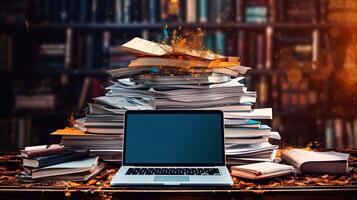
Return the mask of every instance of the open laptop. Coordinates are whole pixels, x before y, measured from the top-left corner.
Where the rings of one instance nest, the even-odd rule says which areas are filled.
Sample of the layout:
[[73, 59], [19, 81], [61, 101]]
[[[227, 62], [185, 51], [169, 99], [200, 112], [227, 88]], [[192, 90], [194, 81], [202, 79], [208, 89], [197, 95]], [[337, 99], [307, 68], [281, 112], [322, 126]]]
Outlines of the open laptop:
[[188, 185], [227, 186], [232, 185], [233, 183], [225, 163], [224, 133], [223, 116], [222, 111], [198, 110], [163, 110], [161, 111], [127, 111], [125, 115], [123, 157], [123, 164], [111, 182], [111, 186], [146, 185]]

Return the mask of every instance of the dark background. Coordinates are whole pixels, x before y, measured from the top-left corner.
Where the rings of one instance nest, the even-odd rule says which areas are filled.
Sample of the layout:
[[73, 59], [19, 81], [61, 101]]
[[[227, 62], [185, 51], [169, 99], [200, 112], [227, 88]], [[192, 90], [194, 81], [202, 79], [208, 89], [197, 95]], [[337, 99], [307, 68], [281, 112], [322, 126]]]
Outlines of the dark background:
[[282, 134], [282, 145], [304, 146], [315, 141], [323, 147], [331, 148], [346, 147], [357, 147], [357, 120], [356, 116], [357, 72], [357, 40], [356, 36], [357, 22], [357, 5], [357, 1], [311, 0], [174, 0], [165, 1], [153, 0], [1, 0], [0, 8], [0, 150], [15, 150], [27, 145], [44, 144], [58, 140], [48, 135], [55, 130], [67, 126], [69, 118], [83, 114], [83, 107], [94, 97], [102, 95], [109, 79], [104, 69], [124, 66], [132, 57], [119, 51], [116, 47], [136, 36], [156, 41], [163, 40], [163, 28], [167, 27], [170, 34], [174, 28], [184, 31], [192, 31], [200, 27], [206, 34], [205, 40], [206, 46], [216, 52], [228, 55], [239, 55], [243, 65], [254, 68], [248, 74], [246, 80], [249, 89], [258, 91], [258, 99], [255, 107], [273, 107], [274, 120], [266, 122]]

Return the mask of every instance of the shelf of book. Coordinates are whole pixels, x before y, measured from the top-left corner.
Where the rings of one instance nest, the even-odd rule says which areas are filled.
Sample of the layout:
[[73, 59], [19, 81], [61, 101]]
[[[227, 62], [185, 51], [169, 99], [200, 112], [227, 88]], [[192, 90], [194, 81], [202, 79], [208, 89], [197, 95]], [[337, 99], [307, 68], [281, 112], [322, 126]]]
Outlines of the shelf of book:
[[122, 23], [122, 24], [106, 22], [107, 23], [79, 23], [57, 24], [34, 24], [28, 27], [23, 24], [5, 24], [1, 25], [0, 31], [8, 31], [29, 30], [33, 29], [42, 30], [57, 29], [61, 30], [69, 28], [92, 31], [98, 31], [111, 30], [115, 31], [130, 30], [159, 30], [165, 27], [169, 29], [176, 29], [180, 28], [189, 29], [195, 29], [199, 27], [203, 29], [230, 29], [238, 30], [251, 29], [255, 30], [264, 29], [267, 27], [271, 27], [277, 29], [327, 29], [331, 28], [352, 29], [357, 29], [357, 24], [333, 23], [240, 23], [236, 22], [218, 23], [138, 23]]
[[0, 70], [1, 73], [6, 74], [10, 76], [23, 76], [32, 75], [36, 76], [51, 75], [61, 75], [80, 76], [87, 76], [104, 77], [102, 78], [108, 77], [108, 75], [105, 71], [104, 69], [83, 69], [79, 70], [73, 69], [36, 69], [34, 70], [28, 69], [24, 70]]
[[[116, 66], [131, 59], [114, 48], [133, 37], [143, 37], [150, 40], [162, 40], [163, 29], [167, 27], [170, 32], [174, 29], [193, 30], [199, 27], [206, 31], [208, 48], [224, 54], [240, 56], [242, 64], [253, 68], [247, 75], [247, 83], [252, 89], [256, 89], [261, 97], [257, 105], [272, 106], [277, 116], [305, 120], [308, 127], [319, 119], [328, 120], [348, 116], [352, 119], [356, 115], [343, 112], [337, 113], [331, 110], [330, 102], [334, 101], [331, 95], [332, 89], [328, 80], [337, 70], [332, 66], [336, 44], [332, 41], [338, 37], [347, 37], [346, 30], [357, 30], [357, 23], [351, 20], [347, 23], [328, 20], [329, 9], [341, 15], [341, 10], [328, 7], [328, 0], [312, 0], [290, 1], [286, 0], [260, 1], [237, 0], [228, 2], [224, 0], [210, 1], [172, 1], [180, 4], [180, 10], [169, 16], [161, 4], [167, 5], [170, 1], [151, 0], [157, 3], [155, 8], [149, 6], [147, 1], [108, 0], [99, 5], [92, 1], [74, 1], [70, 3], [66, 1], [40, 1], [33, 1], [33, 7], [40, 5], [31, 17], [27, 19], [26, 24], [22, 13], [5, 16], [7, 12], [1, 12], [0, 39], [0, 49], [2, 53], [0, 65], [0, 76], [3, 82], [1, 92], [6, 94], [18, 89], [15, 83], [20, 79], [62, 79], [49, 86], [54, 88], [54, 93], [58, 92], [57, 87], [66, 88], [60, 95], [76, 93], [83, 94], [88, 90], [98, 94], [105, 86], [98, 83], [98, 79], [104, 82], [109, 80], [104, 68], [110, 66]], [[314, 82], [312, 73], [323, 76], [326, 81]], [[69, 107], [76, 107], [79, 102], [72, 99], [64, 102]], [[120, 2], [125, 2], [130, 7], [118, 6]], [[331, 67], [332, 74], [322, 74]], [[56, 69], [52, 68], [52, 63], [60, 67]], [[83, 95], [85, 99], [91, 99], [90, 95]], [[222, 2], [222, 6], [215, 6], [217, 2]], [[70, 110], [63, 110], [63, 116]], [[314, 102], [310, 106], [310, 98]], [[285, 111], [291, 107], [293, 111]], [[26, 111], [19, 113], [26, 115]], [[8, 113], [10, 118], [12, 113]]]

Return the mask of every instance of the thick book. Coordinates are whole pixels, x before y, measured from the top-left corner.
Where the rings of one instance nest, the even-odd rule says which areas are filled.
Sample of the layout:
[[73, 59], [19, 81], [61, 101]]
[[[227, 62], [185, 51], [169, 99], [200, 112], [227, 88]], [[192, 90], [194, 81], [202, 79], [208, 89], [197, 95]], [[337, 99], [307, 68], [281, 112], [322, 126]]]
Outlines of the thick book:
[[287, 163], [295, 167], [298, 173], [348, 173], [348, 162], [349, 154], [341, 153], [332, 151], [326, 152], [318, 152], [310, 151], [299, 149], [292, 149], [290, 150], [286, 150], [282, 152], [282, 160]]
[[60, 154], [47, 156], [43, 156], [31, 159], [24, 158], [23, 161], [23, 166], [25, 167], [40, 168], [49, 166], [57, 164], [66, 162], [80, 159], [87, 156], [87, 154], [85, 153], [78, 153], [66, 152]]
[[91, 173], [95, 171], [99, 163], [99, 158], [98, 156], [96, 157], [89, 157], [78, 160], [66, 162], [45, 167], [38, 169], [27, 170], [31, 175], [33, 179], [56, 176], [81, 173], [87, 172]]
[[231, 169], [231, 175], [236, 176], [254, 180], [268, 178], [276, 177], [289, 174], [294, 173], [295, 170], [293, 166], [288, 165], [269, 162], [259, 162], [261, 163], [247, 164], [249, 165], [232, 166]]
[[55, 181], [53, 180], [60, 181], [58, 180], [65, 181], [74, 181], [85, 182], [93, 178], [105, 169], [106, 165], [106, 163], [103, 163], [103, 162], [97, 165], [94, 169], [84, 172], [81, 173], [69, 174], [54, 176], [49, 177], [37, 178], [34, 179], [31, 173], [27, 173], [25, 172], [21, 173], [20, 178], [20, 182], [38, 182]]
[[59, 154], [63, 152], [63, 147], [58, 144], [54, 144], [49, 146], [45, 145], [35, 146], [25, 147], [25, 149], [23, 150], [21, 150], [21, 157], [26, 158], [33, 158], [43, 156], [47, 156], [52, 155]]

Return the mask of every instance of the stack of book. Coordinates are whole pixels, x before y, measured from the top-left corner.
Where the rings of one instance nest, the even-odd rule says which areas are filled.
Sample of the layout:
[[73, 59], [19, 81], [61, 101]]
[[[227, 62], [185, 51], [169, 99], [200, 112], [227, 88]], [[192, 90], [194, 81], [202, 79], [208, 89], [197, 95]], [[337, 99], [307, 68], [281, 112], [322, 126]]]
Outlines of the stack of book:
[[[271, 131], [270, 127], [251, 119], [272, 119], [272, 112], [271, 108], [259, 109], [251, 109], [256, 100], [256, 92], [250, 91], [240, 82], [245, 78], [239, 76], [246, 73], [249, 68], [240, 65], [239, 57], [226, 57], [201, 48], [195, 48], [191, 46], [189, 40], [185, 47], [177, 46], [181, 41], [173, 41], [172, 46], [153, 42], [139, 38], [135, 38], [121, 46], [121, 49], [129, 53], [137, 54], [137, 58], [131, 61], [127, 67], [108, 70], [109, 74], [115, 78], [105, 95], [95, 98], [95, 103], [89, 104], [86, 117], [77, 121], [75, 127], [90, 133], [122, 134], [123, 113], [127, 110], [178, 109], [198, 109], [223, 110], [224, 114], [226, 131], [225, 132], [228, 164], [239, 164], [273, 160], [275, 156], [275, 151], [278, 147], [269, 143], [269, 138], [280, 139], [279, 133]], [[102, 125], [102, 130], [92, 129], [92, 124]], [[80, 121], [82, 128], [78, 125]]]
[[21, 152], [21, 156], [23, 160], [23, 170], [19, 179], [24, 182], [43, 181], [63, 180], [80, 181], [86, 181], [97, 175], [99, 173], [106, 167], [105, 163], [100, 162], [98, 156], [94, 157], [90, 157], [87, 153], [77, 153], [64, 151], [63, 147], [57, 144], [47, 146], [46, 145], [26, 147]]
[[[81, 153], [88, 152], [92, 156], [100, 156], [103, 161], [114, 162], [121, 162], [122, 146], [122, 127], [118, 128], [115, 126], [119, 125], [122, 126], [122, 121], [108, 122], [94, 122], [94, 124], [107, 124], [111, 123], [116, 125], [114, 126], [103, 128], [99, 126], [92, 128], [92, 121], [86, 122], [85, 123], [84, 119], [77, 119], [74, 126], [79, 128], [68, 128], [56, 130], [55, 132], [51, 133], [51, 135], [56, 136], [61, 136], [61, 144], [65, 150]], [[103, 134], [103, 130], [108, 130], [113, 133], [107, 134]], [[91, 132], [93, 129], [95, 133]], [[81, 126], [87, 126], [85, 127], [79, 127]], [[84, 131], [80, 129], [86, 130]]]

